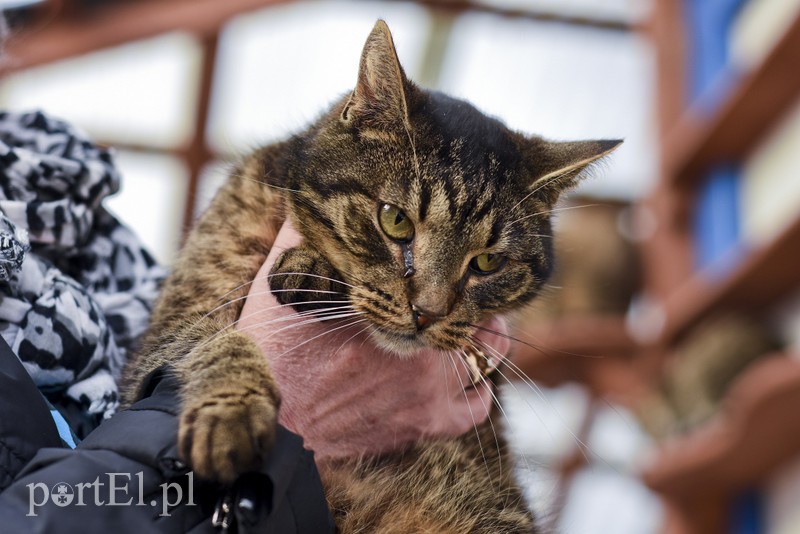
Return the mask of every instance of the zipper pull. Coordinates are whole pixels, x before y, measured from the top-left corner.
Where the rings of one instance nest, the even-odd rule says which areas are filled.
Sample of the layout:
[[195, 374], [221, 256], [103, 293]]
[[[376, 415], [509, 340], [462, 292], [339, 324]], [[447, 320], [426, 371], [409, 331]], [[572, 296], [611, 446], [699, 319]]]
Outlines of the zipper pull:
[[211, 519], [213, 527], [226, 534], [235, 521], [235, 516], [233, 512], [233, 490], [227, 490], [218, 500]]

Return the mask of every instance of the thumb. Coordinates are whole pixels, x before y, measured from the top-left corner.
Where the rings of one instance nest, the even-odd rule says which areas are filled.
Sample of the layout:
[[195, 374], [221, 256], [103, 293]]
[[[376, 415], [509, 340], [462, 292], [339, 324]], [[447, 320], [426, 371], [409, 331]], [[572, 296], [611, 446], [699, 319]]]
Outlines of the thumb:
[[263, 320], [263, 313], [259, 315], [259, 311], [280, 309], [278, 303], [272, 294], [269, 285], [269, 275], [276, 260], [284, 251], [301, 243], [302, 238], [288, 218], [282, 226], [264, 263], [259, 270], [252, 283], [237, 326], [238, 329], [252, 329], [257, 321]]
[[[267, 274], [272, 268], [278, 256], [288, 249], [299, 245], [302, 241], [302, 236], [295, 228], [291, 220], [287, 218], [283, 224], [280, 230], [261, 270]], [[263, 273], [259, 272], [259, 275]]]

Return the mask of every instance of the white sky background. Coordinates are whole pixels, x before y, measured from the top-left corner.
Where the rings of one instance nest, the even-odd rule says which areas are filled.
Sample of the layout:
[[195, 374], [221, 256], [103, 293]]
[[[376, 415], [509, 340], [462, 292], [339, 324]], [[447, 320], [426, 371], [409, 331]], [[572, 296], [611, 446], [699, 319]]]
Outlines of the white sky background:
[[572, 27], [559, 24], [513, 20], [498, 22], [496, 17], [485, 15], [463, 16], [457, 24], [442, 78], [444, 91], [465, 98], [487, 113], [500, 117], [511, 127], [524, 132], [561, 140], [596, 138], [624, 138], [625, 142], [595, 176], [581, 186], [581, 192], [604, 197], [635, 198], [644, 194], [653, 182], [656, 171], [652, 109], [653, 79], [651, 53], [645, 41], [637, 36], [605, 30]]
[[[559, 139], [626, 138], [624, 146], [580, 191], [601, 196], [636, 199], [653, 184], [657, 167], [654, 148], [652, 55], [645, 41], [627, 33], [470, 14], [456, 20], [440, 80], [442, 90], [466, 98], [515, 129]], [[281, 138], [303, 127], [355, 83], [361, 47], [376, 18], [385, 18], [393, 32], [401, 61], [412, 80], [419, 75], [431, 19], [424, 7], [400, 2], [316, 1], [275, 7], [233, 20], [221, 38], [208, 138], [211, 147], [223, 154], [239, 153], [259, 144]], [[173, 34], [18, 74], [0, 84], [0, 106], [15, 111], [40, 109], [74, 123], [102, 142], [173, 147], [185, 142], [192, 126], [196, 96], [192, 89], [199, 72], [199, 46], [189, 35]], [[594, 463], [577, 477], [558, 532], [573, 534], [641, 534], [654, 531], [659, 515], [658, 506], [631, 475], [632, 461], [645, 447], [641, 433], [627, 415], [611, 409], [595, 426], [589, 444]], [[126, 151], [117, 160], [124, 176], [123, 191], [107, 205], [139, 234], [162, 262], [170, 262], [180, 238], [187, 170], [171, 156]], [[572, 448], [585, 402], [577, 389], [540, 393], [525, 386], [506, 394], [516, 447], [537, 462]], [[538, 4], [545, 10], [590, 14], [612, 20], [638, 20], [649, 2], [631, 0], [481, 0], [511, 8]], [[532, 493], [552, 498], [554, 475], [544, 467], [532, 471]], [[206, 173], [198, 196], [208, 200], [224, 172], [225, 164], [213, 164]]]
[[282, 138], [310, 123], [336, 99], [352, 89], [356, 81], [361, 48], [377, 17], [385, 18], [389, 24], [404, 67], [410, 76], [417, 72], [422, 55], [429, 23], [426, 10], [416, 5], [399, 3], [368, 3], [369, 9], [362, 4], [347, 2], [313, 2], [304, 4], [283, 5], [252, 15], [240, 17], [229, 24], [222, 37], [219, 59], [221, 68], [216, 79], [210, 131], [211, 145], [226, 152]]

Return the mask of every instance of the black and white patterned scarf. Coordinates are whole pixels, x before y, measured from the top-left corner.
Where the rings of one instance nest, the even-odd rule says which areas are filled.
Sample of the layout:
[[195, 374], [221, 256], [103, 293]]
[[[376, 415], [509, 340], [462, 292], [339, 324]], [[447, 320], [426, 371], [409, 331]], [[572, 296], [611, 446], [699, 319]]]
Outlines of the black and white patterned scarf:
[[142, 246], [137, 237], [102, 207], [101, 200], [119, 189], [119, 176], [108, 151], [97, 147], [69, 125], [38, 112], [22, 114], [0, 113], [0, 333], [19, 357], [37, 385], [50, 399], [66, 397], [79, 405], [85, 414], [98, 419], [111, 416], [119, 404], [117, 381], [128, 352], [146, 328], [150, 311], [165, 273]]

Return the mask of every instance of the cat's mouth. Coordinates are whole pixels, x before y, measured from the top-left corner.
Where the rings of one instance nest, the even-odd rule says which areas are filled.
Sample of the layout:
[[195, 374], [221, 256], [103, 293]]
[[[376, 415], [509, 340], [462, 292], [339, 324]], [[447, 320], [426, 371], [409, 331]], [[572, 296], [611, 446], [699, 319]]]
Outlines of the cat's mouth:
[[376, 345], [389, 352], [402, 356], [411, 356], [425, 349], [432, 349], [458, 356], [463, 362], [473, 384], [485, 377], [492, 372], [509, 348], [505, 322], [496, 316], [473, 323], [460, 313], [435, 315], [409, 303], [405, 306], [395, 297], [389, 293], [374, 291], [363, 295], [357, 290], [351, 296], [353, 305], [371, 323], [370, 336]]
[[[426, 348], [434, 348], [447, 352], [451, 352], [459, 356], [466, 372], [465, 390], [472, 389], [491, 376], [504, 358], [508, 348], [508, 341], [502, 337], [505, 333], [505, 323], [498, 318], [492, 318], [485, 322], [485, 326], [478, 327], [474, 333], [466, 333], [459, 342], [452, 338], [441, 339], [437, 337], [431, 337], [423, 332], [407, 332], [392, 330], [377, 325], [373, 331], [373, 337], [377, 344], [391, 352], [403, 355], [410, 355]], [[493, 336], [500, 341], [500, 346], [493, 346], [485, 338]]]

